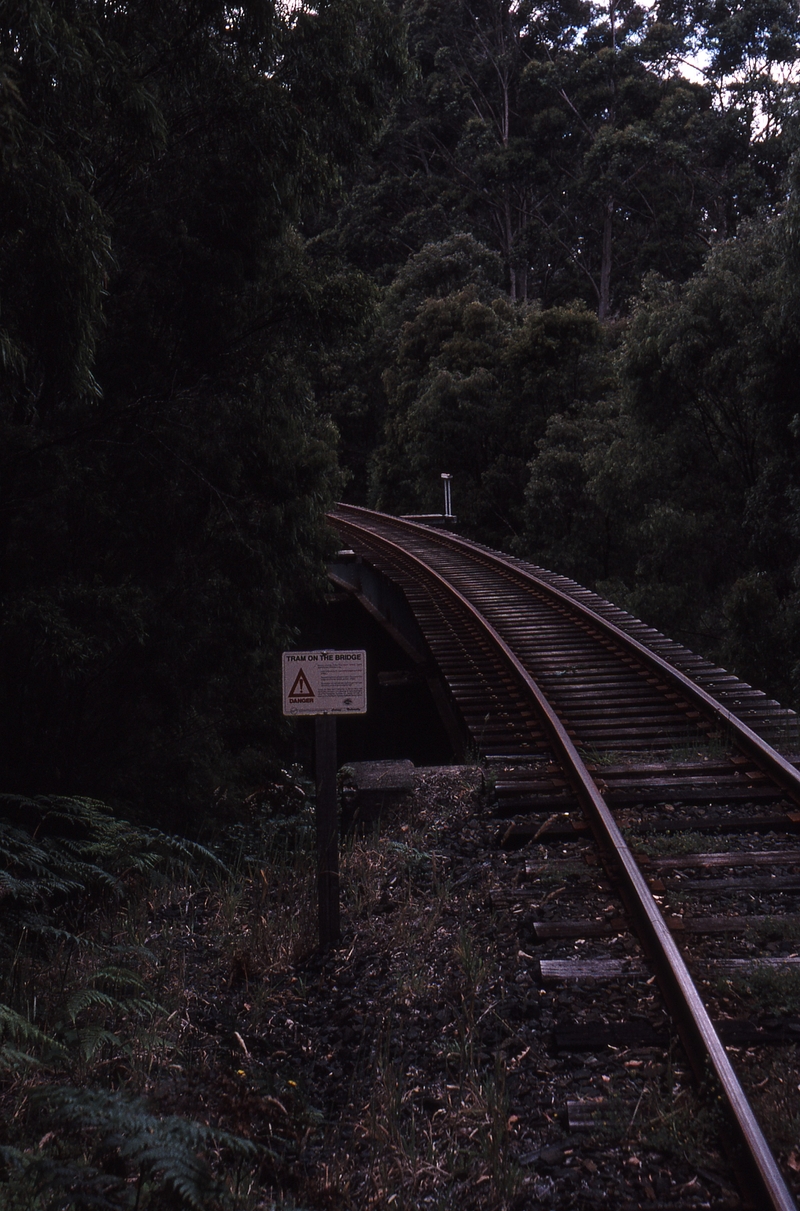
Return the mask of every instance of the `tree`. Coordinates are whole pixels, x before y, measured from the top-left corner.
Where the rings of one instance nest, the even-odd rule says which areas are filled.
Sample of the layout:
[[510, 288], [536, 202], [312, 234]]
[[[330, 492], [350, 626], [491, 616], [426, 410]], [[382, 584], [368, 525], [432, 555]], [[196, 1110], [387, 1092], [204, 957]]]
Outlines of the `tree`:
[[542, 7], [499, 0], [465, 0], [449, 5], [408, 0], [409, 46], [419, 71], [412, 88], [397, 100], [380, 145], [339, 216], [339, 243], [353, 261], [387, 285], [408, 256], [463, 229], [502, 256], [510, 298], [562, 305], [580, 297], [604, 319], [627, 312], [648, 270], [681, 282], [699, 268], [713, 241], [732, 235], [739, 220], [774, 200], [785, 157], [782, 146], [762, 138], [737, 108], [719, 106], [714, 85], [693, 83], [678, 71], [691, 39], [688, 30], [629, 0], [596, 6], [576, 2]]
[[594, 400], [607, 383], [604, 343], [596, 318], [581, 306], [543, 310], [514, 308], [491, 279], [490, 268], [499, 269], [498, 259], [466, 236], [424, 248], [399, 275], [383, 303], [386, 412], [383, 441], [375, 453], [372, 471], [373, 499], [377, 506], [394, 511], [439, 511], [441, 471], [453, 473], [456, 510], [465, 529], [482, 540], [507, 548], [521, 531], [527, 465], [551, 415], [575, 401]]
[[[618, 363], [621, 385], [602, 408], [578, 407], [552, 419], [530, 469], [526, 551], [597, 585], [621, 604], [789, 702], [796, 701], [800, 682], [800, 602], [795, 555], [800, 479], [797, 445], [800, 409], [796, 384], [798, 304], [800, 300], [794, 197], [785, 217], [742, 228], [737, 237], [716, 247], [699, 273], [682, 286], [651, 278], [623, 336]], [[609, 542], [601, 542], [605, 521]]]
[[2, 483], [0, 487], [0, 570], [4, 605], [0, 638], [3, 783], [16, 790], [77, 791], [194, 809], [221, 781], [259, 779], [276, 737], [276, 708], [269, 705], [274, 664], [320, 568], [326, 540], [320, 517], [337, 486], [334, 429], [314, 404], [314, 366], [364, 318], [369, 289], [343, 291], [337, 271], [313, 264], [296, 226], [355, 160], [404, 68], [398, 25], [378, 0], [310, 4], [285, 12], [270, 0], [254, 0], [232, 9], [220, 0], [122, 6], [81, 0], [39, 0], [9, 7], [0, 34], [3, 232], [0, 238]]

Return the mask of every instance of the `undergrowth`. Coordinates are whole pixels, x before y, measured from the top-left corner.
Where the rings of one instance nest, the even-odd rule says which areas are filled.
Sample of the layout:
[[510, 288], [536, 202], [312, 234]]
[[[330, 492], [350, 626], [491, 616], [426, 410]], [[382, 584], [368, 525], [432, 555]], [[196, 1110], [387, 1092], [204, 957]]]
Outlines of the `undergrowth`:
[[[253, 1060], [241, 1035], [223, 1039], [214, 1054], [200, 1048], [192, 1018], [203, 998], [201, 969], [231, 985], [252, 975], [256, 952], [269, 953], [280, 968], [312, 944], [308, 901], [311, 825], [300, 789], [287, 779], [284, 816], [261, 810], [229, 832], [218, 850], [118, 819], [104, 804], [86, 798], [0, 796], [0, 1172], [0, 1205], [7, 1211], [146, 1211], [262, 1207], [284, 1166], [290, 1168], [313, 1114], [306, 1105], [281, 1097], [281, 1074]], [[246, 1056], [251, 1063], [250, 1114], [244, 1114], [232, 1090]]]
[[[525, 1158], [544, 1139], [561, 1137], [561, 1125], [550, 1113], [534, 1119], [553, 1070], [527, 1017], [539, 1019], [541, 991], [518, 981], [528, 972], [504, 956], [517, 954], [517, 926], [485, 912], [489, 873], [473, 863], [473, 791], [450, 777], [440, 805], [385, 836], [352, 839], [341, 852], [343, 944], [323, 956], [316, 953], [313, 818], [299, 784], [258, 804], [205, 848], [122, 822], [100, 804], [85, 801], [0, 799], [4, 853], [0, 935], [0, 1209], [8, 1211], [285, 1211], [296, 1207], [506, 1211], [546, 1203], [545, 1178]], [[716, 1126], [702, 1121], [680, 1075], [648, 1064], [640, 1098], [597, 1132], [609, 1149], [645, 1147], [692, 1164]], [[530, 1062], [544, 1064], [531, 1081]]]

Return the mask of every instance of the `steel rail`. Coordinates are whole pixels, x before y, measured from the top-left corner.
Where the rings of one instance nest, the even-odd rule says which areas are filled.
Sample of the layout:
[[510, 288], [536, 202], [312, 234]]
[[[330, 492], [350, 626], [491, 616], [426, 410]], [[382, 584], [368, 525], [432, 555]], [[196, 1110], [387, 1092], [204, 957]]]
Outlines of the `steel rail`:
[[622, 629], [596, 613], [589, 607], [503, 556], [460, 537], [401, 519], [397, 519], [354, 506], [347, 505], [338, 507], [390, 522], [418, 532], [439, 545], [465, 551], [485, 565], [502, 568], [519, 580], [531, 584], [543, 595], [558, 601], [572, 613], [590, 624], [595, 631], [600, 631], [678, 690], [705, 714], [725, 727], [730, 738], [800, 806], [800, 771], [736, 715], [680, 670]]
[[[795, 1204], [679, 950], [635, 858], [568, 733], [542, 691], [503, 638], [477, 608], [448, 580], [407, 549], [363, 525], [337, 516], [336, 524], [356, 533], [367, 532], [372, 540], [415, 565], [421, 575], [434, 582], [470, 616], [489, 636], [519, 682], [531, 696], [538, 709], [542, 723], [590, 821], [601, 849], [614, 861], [624, 889], [624, 897], [645, 950], [653, 964], [660, 987], [699, 1079], [714, 1073], [723, 1101], [744, 1152], [736, 1155], [748, 1185], [763, 1211], [796, 1211]], [[569, 597], [556, 590], [555, 596], [570, 601]], [[598, 617], [583, 606], [579, 612]], [[430, 537], [429, 529], [416, 527]]]

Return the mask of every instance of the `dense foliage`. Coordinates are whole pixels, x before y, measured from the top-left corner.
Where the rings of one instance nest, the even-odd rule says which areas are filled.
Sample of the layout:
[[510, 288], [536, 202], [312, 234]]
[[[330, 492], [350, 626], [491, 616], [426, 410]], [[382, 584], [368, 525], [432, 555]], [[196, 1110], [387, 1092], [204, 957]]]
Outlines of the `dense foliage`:
[[798, 445], [798, 264], [792, 210], [782, 219], [741, 229], [736, 239], [717, 245], [701, 271], [682, 287], [651, 279], [637, 305], [620, 348], [617, 404], [600, 414], [572, 410], [573, 432], [552, 425], [533, 470], [528, 493], [531, 523], [553, 536], [564, 521], [552, 460], [569, 458], [580, 524], [549, 547], [559, 561], [609, 580], [609, 594], [654, 617], [671, 633], [683, 633], [699, 650], [708, 650], [758, 684], [796, 702], [800, 683], [800, 591], [797, 539], [800, 532]]
[[322, 564], [321, 514], [338, 489], [334, 430], [314, 402], [314, 363], [361, 325], [371, 290], [358, 273], [312, 260], [296, 225], [331, 189], [379, 122], [386, 94], [404, 72], [397, 25], [379, 0], [339, 0], [288, 13], [272, 0], [108, 4], [87, 0], [26, 0], [2, 5], [0, 68], [2, 95], [0, 278], [0, 586], [0, 782], [13, 790], [79, 791], [184, 814], [209, 801], [215, 785], [264, 780], [264, 756], [275, 749], [274, 667]]

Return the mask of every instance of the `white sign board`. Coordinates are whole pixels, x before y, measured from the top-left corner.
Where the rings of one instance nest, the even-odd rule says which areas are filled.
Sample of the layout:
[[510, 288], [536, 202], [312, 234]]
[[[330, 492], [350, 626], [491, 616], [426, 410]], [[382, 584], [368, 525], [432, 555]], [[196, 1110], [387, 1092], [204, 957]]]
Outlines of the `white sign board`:
[[288, 715], [365, 714], [367, 709], [366, 678], [366, 652], [362, 650], [346, 651], [321, 650], [306, 652], [283, 652], [283, 714]]

